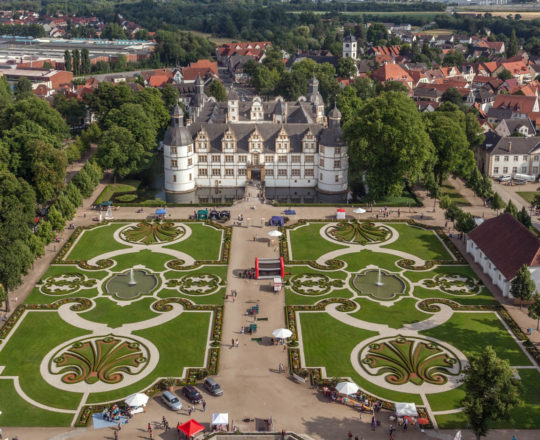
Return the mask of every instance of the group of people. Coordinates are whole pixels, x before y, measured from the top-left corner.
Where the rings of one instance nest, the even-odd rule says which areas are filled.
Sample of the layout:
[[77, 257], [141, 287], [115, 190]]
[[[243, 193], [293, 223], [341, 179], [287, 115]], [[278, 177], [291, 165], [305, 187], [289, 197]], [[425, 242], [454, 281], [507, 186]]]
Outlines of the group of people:
[[121, 416], [131, 418], [131, 415], [127, 409], [128, 408], [121, 408], [116, 404], [109, 408], [105, 408], [102, 413], [103, 419], [109, 422], [114, 422], [121, 423]]

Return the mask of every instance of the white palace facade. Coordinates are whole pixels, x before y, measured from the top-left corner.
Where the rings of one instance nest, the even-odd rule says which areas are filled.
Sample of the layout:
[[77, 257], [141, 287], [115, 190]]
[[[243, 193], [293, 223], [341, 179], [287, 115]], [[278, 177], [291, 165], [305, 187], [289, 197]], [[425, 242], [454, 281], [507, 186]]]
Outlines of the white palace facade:
[[295, 102], [286, 102], [280, 97], [268, 102], [255, 97], [250, 101], [240, 101], [236, 90], [231, 89], [226, 102], [217, 102], [204, 94], [204, 85], [201, 80], [196, 81], [197, 91], [189, 107], [188, 125], [184, 125], [184, 114], [178, 105], [174, 110], [171, 123], [164, 139], [164, 158], [165, 190], [170, 193], [186, 193], [201, 188], [227, 188], [244, 187], [249, 180], [262, 181], [266, 187], [293, 187], [314, 188], [323, 193], [338, 194], [347, 191], [348, 154], [340, 125], [341, 115], [336, 107], [325, 116], [323, 99], [318, 90], [318, 80], [312, 77], [309, 86], [309, 93]]

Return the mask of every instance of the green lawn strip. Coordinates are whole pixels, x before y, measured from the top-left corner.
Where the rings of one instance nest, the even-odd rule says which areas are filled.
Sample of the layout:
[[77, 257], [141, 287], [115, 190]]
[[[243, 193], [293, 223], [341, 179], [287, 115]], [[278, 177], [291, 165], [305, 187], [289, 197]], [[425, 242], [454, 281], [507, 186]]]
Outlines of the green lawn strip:
[[[159, 298], [184, 298], [192, 301], [196, 304], [203, 305], [207, 304], [216, 305], [223, 305], [226, 289], [226, 287], [224, 287], [214, 294], [210, 295], [186, 295], [180, 294], [178, 290], [172, 289], [162, 289], [158, 294]], [[241, 292], [238, 293], [241, 295]]]
[[316, 303], [321, 300], [331, 298], [349, 298], [353, 295], [351, 291], [347, 289], [343, 289], [335, 290], [328, 294], [318, 296], [310, 295], [300, 295], [294, 292], [291, 289], [287, 288], [285, 289], [286, 295], [286, 305], [311, 305]]
[[474, 296], [452, 295], [436, 289], [431, 289], [420, 287], [415, 287], [413, 293], [415, 297], [424, 299], [427, 298], [443, 298], [451, 300], [464, 305], [495, 305], [499, 302], [494, 298], [486, 287], [483, 287], [480, 293]]
[[392, 223], [388, 225], [399, 231], [399, 237], [396, 241], [390, 244], [381, 247], [398, 250], [412, 254], [424, 260], [450, 260], [452, 258], [441, 241], [433, 231], [424, 229], [401, 223]]
[[445, 414], [435, 416], [439, 429], [455, 429], [466, 428], [468, 425], [468, 420], [466, 415], [462, 411], [457, 413]]
[[429, 318], [433, 315], [421, 311], [415, 308], [417, 300], [413, 298], [403, 298], [392, 306], [388, 307], [367, 299], [359, 298], [355, 298], [354, 301], [360, 304], [360, 310], [349, 315], [361, 320], [381, 324], [386, 324], [392, 328], [399, 329], [405, 324], [418, 322]]
[[446, 392], [430, 394], [426, 396], [433, 411], [442, 411], [460, 408], [462, 406], [461, 402], [465, 395], [464, 384], [458, 387]]
[[219, 256], [222, 238], [222, 230], [219, 230], [201, 223], [188, 223], [187, 225], [192, 231], [191, 235], [185, 240], [164, 247], [181, 251], [186, 253], [193, 257], [196, 260], [220, 260], [220, 254]]
[[21, 388], [30, 397], [38, 402], [52, 407], [66, 409], [76, 409], [83, 394], [64, 391], [53, 387], [43, 380], [39, 369], [41, 361], [50, 350], [67, 340], [88, 334], [89, 332], [72, 326], [63, 321], [55, 311], [46, 312], [30, 311], [0, 353], [0, 365], [6, 366], [2, 374], [4, 376], [19, 376]]
[[168, 270], [165, 266], [166, 262], [175, 258], [173, 256], [157, 252], [154, 252], [148, 249], [144, 249], [135, 253], [124, 254], [116, 256], [112, 259], [117, 261], [117, 264], [110, 269], [116, 272], [120, 272], [138, 265], [142, 265], [152, 271], [158, 272], [161, 271]]
[[58, 265], [51, 265], [44, 274], [41, 279], [44, 280], [50, 276], [53, 276], [65, 274], [83, 274], [89, 279], [102, 279], [108, 276], [109, 274], [108, 272], [103, 270], [99, 271], [93, 271], [83, 270], [75, 265], [65, 265], [62, 264]]
[[48, 295], [44, 294], [39, 291], [38, 287], [35, 287], [27, 297], [24, 302], [26, 304], [49, 304], [57, 301], [61, 299], [74, 297], [93, 298], [99, 294], [98, 290], [95, 288], [79, 290], [79, 291], [70, 294], [64, 295]]
[[126, 223], [112, 223], [99, 227], [83, 231], [74, 247], [67, 254], [64, 259], [69, 260], [89, 260], [102, 254], [112, 251], [128, 248], [129, 246], [117, 242], [113, 237], [114, 232], [119, 229], [126, 226]]
[[386, 270], [396, 272], [401, 269], [396, 266], [395, 262], [401, 259], [401, 258], [391, 254], [380, 253], [367, 250], [340, 256], [339, 259], [347, 263], [346, 271], [356, 273], [370, 265], [374, 265]]
[[455, 187], [446, 182], [440, 187], [441, 191], [441, 195], [447, 195], [450, 199], [450, 201], [454, 202], [462, 206], [471, 206], [470, 202], [468, 202], [462, 194], [457, 191]]
[[337, 245], [321, 237], [320, 232], [321, 228], [327, 225], [327, 223], [313, 223], [308, 225], [299, 227], [297, 229], [289, 231], [290, 243], [292, 251], [292, 255], [289, 256], [291, 260], [316, 260], [323, 255], [334, 250], [346, 248], [346, 246]]
[[136, 191], [140, 185], [140, 181], [136, 180], [125, 180], [121, 183], [109, 184], [98, 197], [94, 203], [98, 204], [104, 201], [109, 201], [115, 193], [127, 192], [132, 191]]
[[512, 338], [495, 313], [490, 312], [482, 313], [474, 313], [456, 312], [448, 321], [440, 326], [421, 332], [422, 334], [436, 338], [446, 342], [462, 351], [466, 355], [472, 353], [479, 353], [487, 346], [492, 346], [496, 352], [498, 356], [509, 361], [511, 365], [522, 366], [529, 366], [531, 363], [518, 344]]
[[324, 271], [315, 269], [308, 265], [287, 265], [286, 272], [291, 273], [287, 277], [289, 278], [295, 275], [309, 274], [318, 275], [324, 275], [332, 279], [339, 279], [344, 280], [348, 274], [346, 272], [338, 270], [336, 271]]
[[163, 274], [167, 280], [172, 279], [177, 279], [181, 278], [186, 275], [192, 275], [197, 276], [207, 274], [211, 274], [219, 276], [225, 283], [227, 279], [228, 265], [204, 265], [194, 270], [186, 271], [185, 272], [181, 271], [169, 270]]
[[95, 299], [96, 306], [90, 310], [80, 314], [81, 318], [100, 323], [108, 324], [110, 327], [115, 328], [122, 326], [123, 324], [137, 322], [147, 320], [158, 316], [158, 313], [154, 312], [150, 309], [151, 304], [157, 300], [154, 298], [144, 298], [124, 306], [119, 306], [114, 302], [106, 298], [101, 297]]
[[300, 322], [302, 333], [303, 346], [307, 367], [314, 367], [325, 366], [328, 377], [351, 377], [356, 383], [367, 391], [383, 398], [395, 401], [412, 402], [419, 404], [423, 403], [419, 395], [403, 393], [376, 386], [356, 373], [350, 362], [350, 354], [354, 347], [363, 340], [377, 335], [377, 333], [347, 325], [324, 313], [300, 313]]
[[523, 198], [527, 202], [532, 204], [536, 195], [540, 193], [537, 191], [518, 191], [517, 194]]
[[73, 414], [53, 412], [41, 409], [33, 406], [21, 397], [16, 391], [12, 380], [3, 378], [0, 382], [0, 396], [2, 396], [2, 413], [1, 418], [3, 426], [11, 426], [30, 427], [35, 426], [44, 427], [69, 426], [73, 418]]
[[91, 394], [88, 399], [88, 404], [121, 399], [130, 394], [147, 389], [158, 377], [181, 377], [184, 367], [203, 367], [209, 328], [210, 312], [186, 312], [176, 318], [161, 325], [132, 333], [135, 338], [139, 336], [149, 340], [155, 344], [160, 354], [159, 362], [155, 369], [145, 378], [127, 387], [109, 392]]
[[427, 279], [431, 279], [440, 274], [454, 274], [466, 276], [478, 281], [478, 278], [470, 266], [466, 265], [440, 265], [428, 271], [408, 271], [404, 272], [404, 276], [413, 282], [417, 282], [421, 280]]

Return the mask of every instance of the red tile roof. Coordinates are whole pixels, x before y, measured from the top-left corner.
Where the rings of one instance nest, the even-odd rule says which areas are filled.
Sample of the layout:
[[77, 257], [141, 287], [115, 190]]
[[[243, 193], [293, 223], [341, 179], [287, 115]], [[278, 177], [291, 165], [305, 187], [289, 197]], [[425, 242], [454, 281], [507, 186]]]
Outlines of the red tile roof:
[[372, 73], [372, 77], [377, 80], [381, 82], [388, 81], [401, 81], [412, 82], [412, 79], [406, 70], [405, 70], [398, 65], [393, 63], [389, 63], [382, 66], [376, 70]]
[[218, 69], [217, 62], [211, 61], [207, 59], [202, 59], [195, 62], [190, 63], [189, 67], [195, 69], [209, 69], [213, 74], [218, 75]]
[[158, 74], [151, 76], [149, 79], [149, 85], [152, 87], [162, 87], [166, 85], [169, 81], [170, 77], [167, 75]]
[[530, 231], [510, 214], [505, 213], [497, 217], [486, 220], [480, 225], [471, 231], [468, 236], [482, 251], [504, 276], [508, 280], [512, 280], [523, 265], [532, 266], [540, 266], [540, 240]]
[[511, 109], [521, 112], [519, 113], [527, 114], [533, 112], [538, 98], [534, 96], [511, 95], [499, 94], [495, 98], [493, 105], [494, 108], [504, 108]]

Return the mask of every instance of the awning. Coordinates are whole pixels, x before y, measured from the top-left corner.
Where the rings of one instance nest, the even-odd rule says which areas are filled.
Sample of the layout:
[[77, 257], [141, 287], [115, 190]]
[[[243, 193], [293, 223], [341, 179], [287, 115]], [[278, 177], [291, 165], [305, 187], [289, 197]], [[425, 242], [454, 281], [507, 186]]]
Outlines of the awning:
[[167, 210], [163, 208], [159, 209], [156, 209], [155, 214], [158, 215], [165, 215], [167, 212]]
[[347, 211], [343, 208], [339, 208], [338, 210], [337, 208], [337, 212], [345, 212]]
[[418, 417], [418, 413], [416, 409], [416, 405], [413, 403], [396, 402], [398, 403], [395, 403], [396, 413], [397, 416], [409, 416]]
[[204, 426], [203, 426], [199, 423], [193, 419], [190, 419], [190, 420], [180, 425], [178, 428], [179, 429], [188, 436], [188, 438], [193, 436], [200, 432], [205, 430]]
[[229, 423], [228, 420], [228, 413], [214, 413], [212, 416], [212, 425], [226, 425]]

